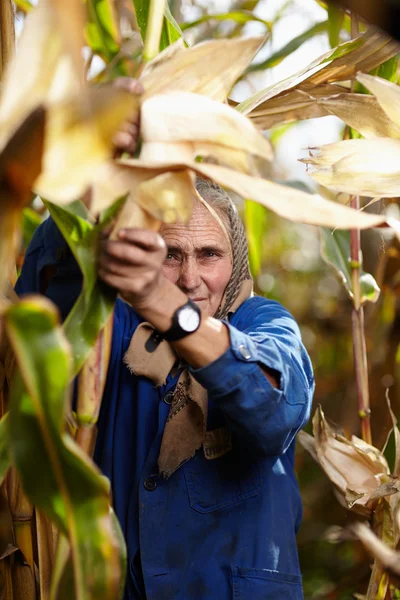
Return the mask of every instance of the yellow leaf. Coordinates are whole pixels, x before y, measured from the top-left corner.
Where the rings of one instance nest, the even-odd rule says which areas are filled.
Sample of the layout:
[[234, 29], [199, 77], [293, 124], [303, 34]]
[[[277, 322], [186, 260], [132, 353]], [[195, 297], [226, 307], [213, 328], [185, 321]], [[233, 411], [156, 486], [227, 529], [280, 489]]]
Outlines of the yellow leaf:
[[345, 123], [359, 132], [366, 138], [385, 137], [400, 138], [400, 123], [397, 125], [389, 118], [378, 102], [375, 97], [362, 94], [356, 94], [347, 93], [325, 98], [321, 98], [317, 103], [326, 110], [328, 114], [332, 114], [342, 119]]
[[43, 170], [34, 186], [36, 193], [56, 204], [66, 204], [80, 197], [89, 185], [96, 177], [96, 171], [111, 157], [113, 149], [112, 136], [117, 129], [138, 107], [138, 98], [122, 90], [111, 87], [87, 89], [85, 97], [81, 96], [49, 107], [43, 164]]
[[350, 441], [338, 434], [333, 432], [327, 423], [322, 408], [318, 407], [313, 419], [313, 430], [315, 441], [315, 447], [319, 464], [332, 482], [344, 497], [350, 490], [353, 496], [352, 505], [358, 504], [365, 506], [384, 479], [389, 473], [388, 465], [383, 455], [374, 447], [355, 437]]
[[382, 108], [391, 120], [400, 128], [400, 90], [398, 85], [381, 78], [363, 74], [358, 74], [357, 78], [359, 82], [363, 84], [377, 99]]
[[141, 110], [141, 132], [144, 144], [148, 142], [157, 143], [175, 143], [190, 142], [197, 154], [196, 144], [204, 142], [208, 144], [211, 151], [213, 143], [239, 151], [263, 157], [267, 160], [271, 160], [273, 156], [270, 144], [248, 119], [229, 106], [198, 94], [183, 92], [172, 92], [168, 94], [152, 96], [143, 102]]
[[145, 89], [144, 98], [154, 95], [178, 90], [205, 95], [220, 101], [225, 101], [234, 84], [257, 52], [265, 38], [237, 38], [231, 39], [212, 40], [184, 49], [180, 46], [173, 51], [167, 49], [152, 61], [143, 72], [140, 79]]
[[318, 98], [324, 98], [344, 92], [345, 88], [329, 84], [316, 87], [312, 89], [312, 95], [300, 89], [296, 89], [272, 98], [251, 111], [248, 115], [256, 126], [260, 129], [265, 130], [269, 129], [275, 126], [300, 120], [322, 117], [330, 114], [328, 110], [318, 103]]
[[[343, 229], [351, 229], [355, 227], [365, 229], [387, 225], [388, 221], [384, 216], [368, 214], [325, 199], [315, 194], [311, 194], [257, 177], [253, 177], [243, 173], [236, 172], [232, 169], [213, 164], [184, 161], [180, 163], [146, 163], [142, 160], [136, 159], [123, 159], [118, 164], [140, 171], [153, 170], [157, 168], [162, 172], [187, 168], [218, 183], [222, 186], [235, 192], [242, 197], [253, 200], [265, 206], [277, 214], [292, 221]], [[398, 236], [400, 233], [400, 222], [390, 219], [390, 226], [394, 228]]]
[[195, 176], [188, 169], [180, 171], [170, 171], [159, 175], [141, 183], [137, 188], [136, 193], [136, 201], [139, 206], [151, 214], [154, 218], [166, 223], [183, 222], [187, 222], [190, 218], [192, 212], [194, 200], [196, 196], [194, 184], [195, 184]]
[[[329, 51], [308, 66], [292, 76], [276, 84], [271, 85], [257, 93], [238, 105], [238, 110], [244, 114], [251, 116], [254, 109], [263, 110], [268, 109], [271, 100], [296, 89], [301, 90], [312, 96], [315, 89], [322, 85], [345, 82], [349, 80], [359, 71], [370, 71], [398, 53], [397, 43], [387, 36], [377, 31], [369, 30], [358, 39], [342, 44], [337, 48]], [[346, 48], [352, 50], [346, 52]]]
[[48, 100], [48, 94], [61, 59], [71, 62], [69, 83], [73, 86], [69, 91], [70, 95], [75, 90], [81, 76], [83, 64], [81, 54], [82, 44], [76, 46], [82, 39], [83, 7], [80, 0], [71, 0], [66, 11], [65, 4], [59, 0], [40, 0], [38, 6], [28, 14], [18, 46], [18, 50], [13, 60], [9, 63], [3, 83], [0, 107], [0, 144], [4, 142], [18, 126], [35, 108]]
[[385, 138], [370, 140], [348, 140], [312, 149], [313, 155], [301, 161], [321, 169], [311, 174], [313, 178], [322, 185], [339, 192], [346, 192], [350, 194], [371, 197], [395, 197], [400, 196], [400, 140]]

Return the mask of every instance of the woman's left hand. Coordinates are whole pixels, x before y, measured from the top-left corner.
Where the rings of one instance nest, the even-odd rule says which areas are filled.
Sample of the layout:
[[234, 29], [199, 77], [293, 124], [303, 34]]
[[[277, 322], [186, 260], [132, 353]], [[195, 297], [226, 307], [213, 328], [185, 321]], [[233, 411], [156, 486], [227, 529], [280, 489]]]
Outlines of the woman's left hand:
[[107, 238], [100, 241], [98, 260], [98, 275], [104, 282], [118, 290], [123, 299], [140, 311], [140, 307], [147, 306], [152, 295], [156, 290], [161, 278], [161, 271], [166, 255], [166, 247], [163, 239], [158, 233], [149, 230], [129, 228], [118, 231], [118, 240], [112, 241]]

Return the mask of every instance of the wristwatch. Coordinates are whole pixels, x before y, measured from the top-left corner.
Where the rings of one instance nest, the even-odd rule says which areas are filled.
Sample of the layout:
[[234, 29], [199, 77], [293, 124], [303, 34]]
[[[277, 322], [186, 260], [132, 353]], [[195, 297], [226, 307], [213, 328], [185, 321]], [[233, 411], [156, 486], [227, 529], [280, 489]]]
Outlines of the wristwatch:
[[169, 342], [177, 341], [195, 332], [200, 327], [201, 319], [201, 313], [200, 309], [193, 301], [189, 299], [188, 302], [176, 310], [172, 318], [172, 325], [167, 331], [160, 334], [161, 338]]
[[146, 342], [145, 347], [146, 351], [150, 353], [154, 352], [157, 348], [161, 341], [165, 340], [169, 342], [177, 341], [195, 332], [200, 327], [201, 319], [201, 312], [198, 306], [193, 301], [189, 299], [187, 303], [177, 309], [172, 318], [172, 325], [167, 331], [162, 333], [156, 330], [152, 334]]

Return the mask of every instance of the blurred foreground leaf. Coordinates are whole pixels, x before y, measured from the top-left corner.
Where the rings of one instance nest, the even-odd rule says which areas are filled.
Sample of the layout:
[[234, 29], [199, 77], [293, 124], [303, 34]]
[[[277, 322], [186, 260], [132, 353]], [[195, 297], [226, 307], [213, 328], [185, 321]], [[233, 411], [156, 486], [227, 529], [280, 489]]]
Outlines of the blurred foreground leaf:
[[193, 21], [182, 23], [180, 28], [184, 31], [190, 28], [195, 27], [203, 23], [214, 20], [219, 21], [233, 21], [239, 24], [243, 24], [252, 21], [258, 22], [264, 25], [270, 31], [272, 27], [272, 23], [261, 18], [254, 14], [253, 12], [244, 10], [237, 10], [226, 13], [212, 14], [207, 14]]
[[57, 310], [49, 301], [40, 297], [28, 297], [12, 307], [5, 314], [6, 330], [16, 356], [20, 374], [15, 378], [11, 393], [11, 404], [9, 421], [12, 457], [21, 477], [24, 489], [32, 502], [50, 518], [69, 541], [70, 564], [73, 571], [73, 583], [69, 580], [54, 594], [53, 598], [74, 598], [78, 600], [116, 600], [120, 595], [125, 568], [125, 549], [115, 531], [115, 522], [110, 511], [109, 484], [93, 464], [64, 430], [64, 420], [69, 401], [68, 391], [72, 373], [72, 359], [67, 341], [57, 320]]
[[71, 346], [74, 363], [73, 374], [77, 375], [92, 349], [99, 333], [111, 316], [116, 298], [116, 292], [99, 280], [97, 276], [97, 267], [95, 258], [97, 249], [98, 236], [101, 230], [109, 225], [117, 214], [125, 200], [125, 196], [118, 201], [104, 214], [97, 225], [93, 225], [79, 215], [79, 206], [74, 214], [69, 210], [47, 203], [46, 204], [55, 222], [68, 244], [82, 272], [83, 278], [83, 287], [80, 295], [70, 312], [64, 324], [65, 334]]

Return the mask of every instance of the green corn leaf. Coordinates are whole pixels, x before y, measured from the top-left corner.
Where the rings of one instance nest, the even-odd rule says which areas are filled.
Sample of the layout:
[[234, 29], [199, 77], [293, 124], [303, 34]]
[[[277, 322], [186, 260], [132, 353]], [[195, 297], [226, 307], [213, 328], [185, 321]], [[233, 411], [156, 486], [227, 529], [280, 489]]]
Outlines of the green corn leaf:
[[328, 11], [328, 33], [329, 41], [331, 48], [338, 46], [340, 42], [340, 35], [342, 28], [345, 14], [344, 11], [339, 8], [334, 4], [329, 3], [327, 11]]
[[108, 226], [120, 209], [126, 197], [116, 201], [101, 217], [97, 225], [92, 224], [81, 216], [82, 207], [78, 204], [71, 205], [66, 209], [46, 202], [47, 207], [75, 257], [83, 275], [83, 287], [82, 292], [73, 307], [64, 324], [65, 334], [72, 348], [72, 353], [74, 360], [73, 375], [78, 373], [94, 345], [98, 335], [111, 315], [116, 297], [116, 292], [107, 286], [97, 278], [96, 256], [98, 237], [100, 231]]
[[249, 11], [243, 10], [238, 10], [236, 11], [232, 11], [227, 13], [223, 13], [212, 15], [207, 14], [198, 19], [194, 21], [180, 24], [182, 31], [196, 26], [203, 23], [214, 20], [219, 21], [233, 21], [241, 25], [246, 23], [252, 21], [258, 22], [262, 24], [271, 32], [272, 26], [271, 22], [265, 20], [258, 17]]
[[[161, 35], [160, 46], [160, 52], [164, 49], [182, 37], [182, 30], [174, 18], [169, 8], [168, 3], [166, 3], [164, 21]], [[150, 0], [133, 0], [136, 18], [143, 42], [146, 37], [148, 17]]]
[[[354, 297], [353, 290], [351, 264], [350, 266], [350, 232], [341, 230], [330, 231], [329, 229], [321, 228], [321, 256], [326, 263], [333, 267], [339, 276], [350, 298]], [[380, 289], [374, 278], [370, 274], [366, 273], [361, 270], [360, 275], [361, 303], [370, 302], [375, 302], [379, 299]]]
[[274, 53], [263, 62], [251, 65], [247, 70], [247, 73], [257, 71], [263, 70], [274, 67], [281, 63], [284, 59], [294, 52], [299, 48], [307, 41], [318, 35], [328, 32], [329, 21], [327, 20], [316, 24], [306, 31], [292, 40], [281, 49]]
[[23, 243], [24, 247], [28, 246], [31, 240], [36, 229], [40, 224], [42, 220], [41, 215], [31, 208], [28, 207], [23, 210], [22, 217], [22, 227]]
[[20, 475], [25, 492], [34, 505], [46, 514], [69, 541], [71, 562], [73, 569], [74, 591], [69, 597], [78, 600], [115, 600], [120, 597], [121, 583], [125, 570], [125, 549], [115, 531], [115, 523], [110, 511], [110, 484], [64, 429], [64, 420], [70, 399], [68, 390], [72, 374], [73, 361], [68, 343], [58, 320], [56, 308], [46, 298], [31, 296], [12, 306], [7, 310], [4, 317], [7, 334], [16, 356], [19, 369], [11, 390], [9, 423], [11, 454]]
[[18, 9], [25, 13], [27, 13], [35, 6], [28, 0], [14, 0], [14, 2], [17, 8]]
[[267, 215], [267, 209], [263, 206], [255, 202], [246, 199], [244, 213], [246, 230], [249, 249], [249, 258], [250, 266], [253, 277], [255, 277], [260, 273], [262, 262], [262, 247], [263, 235], [265, 230]]
[[8, 431], [9, 413], [7, 413], [0, 419], [0, 486], [3, 481], [8, 469], [10, 465], [10, 457], [9, 446]]
[[87, 0], [89, 20], [85, 32], [86, 38], [91, 48], [95, 53], [100, 55], [106, 62], [110, 62], [120, 50], [120, 35], [118, 19], [118, 15], [114, 0]]

